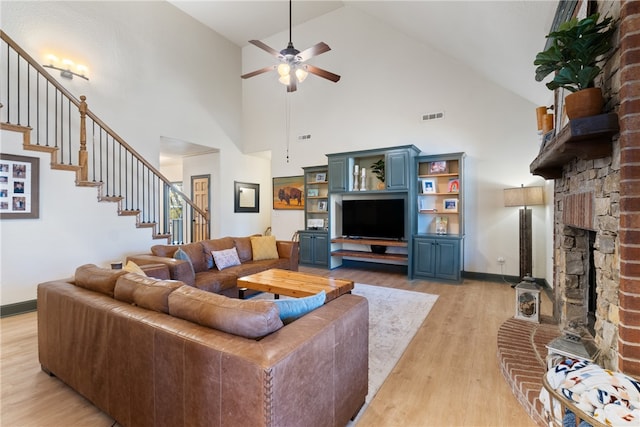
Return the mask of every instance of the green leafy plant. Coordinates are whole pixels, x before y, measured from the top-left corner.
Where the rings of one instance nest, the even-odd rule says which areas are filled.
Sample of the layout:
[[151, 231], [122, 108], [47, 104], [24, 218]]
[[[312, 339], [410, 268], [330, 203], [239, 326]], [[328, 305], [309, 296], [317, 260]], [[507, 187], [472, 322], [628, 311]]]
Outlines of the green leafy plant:
[[553, 41], [549, 48], [537, 54], [534, 63], [537, 67], [535, 77], [537, 81], [541, 81], [551, 73], [556, 72], [554, 79], [546, 84], [551, 91], [561, 87], [573, 92], [588, 88], [593, 87], [595, 79], [602, 71], [598, 65], [604, 55], [609, 52], [612, 46], [611, 42], [612, 36], [615, 31], [615, 22], [610, 16], [598, 22], [600, 15], [596, 13], [581, 20], [574, 18], [561, 24], [556, 31], [551, 32], [546, 36]]
[[382, 158], [372, 164], [371, 169], [372, 171], [381, 182], [385, 182], [385, 162]]

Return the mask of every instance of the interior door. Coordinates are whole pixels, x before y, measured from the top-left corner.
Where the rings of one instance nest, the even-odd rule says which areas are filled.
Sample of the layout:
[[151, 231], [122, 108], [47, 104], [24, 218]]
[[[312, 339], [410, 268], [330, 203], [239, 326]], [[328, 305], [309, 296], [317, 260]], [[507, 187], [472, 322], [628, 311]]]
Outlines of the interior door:
[[[195, 205], [207, 213], [210, 211], [209, 200], [210, 175], [203, 175], [199, 176], [191, 176], [191, 185], [192, 193], [191, 197]], [[193, 226], [192, 230], [193, 242], [205, 240], [209, 238], [209, 229], [206, 218], [196, 212], [193, 216], [192, 222]]]

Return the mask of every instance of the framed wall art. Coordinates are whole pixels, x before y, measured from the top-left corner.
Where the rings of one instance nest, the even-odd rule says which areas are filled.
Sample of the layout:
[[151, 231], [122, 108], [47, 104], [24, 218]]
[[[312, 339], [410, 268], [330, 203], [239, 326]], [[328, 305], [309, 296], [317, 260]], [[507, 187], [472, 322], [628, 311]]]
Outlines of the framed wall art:
[[273, 209], [278, 210], [303, 210], [305, 201], [304, 194], [304, 175], [299, 176], [281, 177], [273, 177]]
[[28, 219], [39, 218], [39, 158], [30, 157], [5, 154], [0, 154], [0, 219]]
[[452, 199], [444, 199], [443, 202], [443, 207], [444, 211], [451, 212], [457, 212], [458, 210], [458, 199]]
[[259, 212], [259, 184], [246, 183], [234, 181], [234, 212]]

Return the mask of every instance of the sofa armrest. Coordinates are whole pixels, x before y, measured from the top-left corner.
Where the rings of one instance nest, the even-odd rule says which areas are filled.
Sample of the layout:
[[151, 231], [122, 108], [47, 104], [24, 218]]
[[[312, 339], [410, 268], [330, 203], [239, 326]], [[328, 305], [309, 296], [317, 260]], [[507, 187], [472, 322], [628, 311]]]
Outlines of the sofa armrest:
[[170, 277], [173, 280], [179, 280], [190, 286], [195, 286], [195, 274], [192, 266], [189, 261], [157, 256], [149, 254], [144, 254], [140, 255], [127, 256], [127, 261], [131, 261], [137, 264], [144, 270], [144, 265], [155, 264], [163, 264], [168, 268]]
[[166, 264], [159, 263], [155, 264], [144, 264], [140, 266], [140, 267], [148, 277], [155, 278], [161, 280], [167, 280], [171, 279], [171, 277], [168, 266]]
[[290, 263], [290, 270], [294, 271], [298, 271], [299, 251], [299, 243], [292, 241], [276, 241], [279, 258], [284, 259], [289, 259]]

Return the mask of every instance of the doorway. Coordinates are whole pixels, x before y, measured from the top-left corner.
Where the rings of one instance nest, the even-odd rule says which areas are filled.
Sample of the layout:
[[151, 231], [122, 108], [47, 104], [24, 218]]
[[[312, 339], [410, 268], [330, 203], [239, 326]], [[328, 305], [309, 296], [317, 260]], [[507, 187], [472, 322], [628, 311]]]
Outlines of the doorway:
[[[210, 183], [210, 175], [199, 175], [195, 176], [191, 176], [191, 199], [197, 207], [208, 213], [210, 212], [210, 197], [209, 193]], [[209, 239], [209, 229], [208, 225], [210, 221], [198, 214], [194, 213], [192, 223], [192, 242], [196, 242]]]

